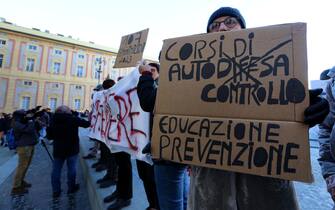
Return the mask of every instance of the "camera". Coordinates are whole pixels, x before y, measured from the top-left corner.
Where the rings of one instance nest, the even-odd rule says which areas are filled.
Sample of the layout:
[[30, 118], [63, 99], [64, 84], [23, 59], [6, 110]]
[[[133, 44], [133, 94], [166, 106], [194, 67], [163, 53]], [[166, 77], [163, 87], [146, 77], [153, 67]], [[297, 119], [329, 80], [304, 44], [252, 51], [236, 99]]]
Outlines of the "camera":
[[34, 108], [26, 111], [24, 110], [23, 109], [14, 111], [13, 116], [13, 117], [16, 121], [20, 121], [20, 122], [25, 124], [30, 120], [34, 120], [38, 117], [42, 116], [45, 111], [43, 110], [40, 111], [41, 106], [38, 106]]

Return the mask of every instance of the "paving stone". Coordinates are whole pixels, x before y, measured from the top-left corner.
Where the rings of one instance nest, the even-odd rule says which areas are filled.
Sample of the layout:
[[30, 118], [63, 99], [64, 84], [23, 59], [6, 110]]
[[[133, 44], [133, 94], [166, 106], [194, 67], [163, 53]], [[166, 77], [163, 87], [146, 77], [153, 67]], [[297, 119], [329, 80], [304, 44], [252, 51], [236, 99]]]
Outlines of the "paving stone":
[[[27, 172], [26, 180], [33, 185], [29, 189], [29, 193], [21, 196], [11, 196], [10, 193], [12, 186], [15, 170], [0, 186], [0, 210], [46, 210], [50, 209], [57, 210], [91, 210], [90, 206], [86, 186], [83, 180], [83, 175], [78, 161], [77, 170], [77, 182], [80, 183], [80, 190], [76, 193], [72, 195], [67, 195], [66, 176], [66, 165], [63, 166], [62, 177], [62, 189], [63, 191], [61, 195], [58, 199], [53, 199], [52, 196], [51, 177], [52, 163], [45, 149], [42, 145], [38, 144], [35, 148], [35, 153], [31, 164]], [[49, 145], [49, 150], [51, 153], [52, 149]]]

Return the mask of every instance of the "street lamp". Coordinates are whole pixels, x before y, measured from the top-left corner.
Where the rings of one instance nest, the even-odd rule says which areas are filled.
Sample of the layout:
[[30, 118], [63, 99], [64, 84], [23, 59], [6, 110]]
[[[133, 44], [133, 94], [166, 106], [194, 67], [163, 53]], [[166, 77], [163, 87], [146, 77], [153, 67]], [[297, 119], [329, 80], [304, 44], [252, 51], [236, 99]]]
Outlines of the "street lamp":
[[100, 75], [102, 71], [102, 64], [105, 64], [105, 59], [101, 57], [97, 58], [96, 59], [95, 64], [100, 66], [98, 68], [97, 70], [96, 68], [96, 72], [98, 73], [98, 84], [100, 84]]

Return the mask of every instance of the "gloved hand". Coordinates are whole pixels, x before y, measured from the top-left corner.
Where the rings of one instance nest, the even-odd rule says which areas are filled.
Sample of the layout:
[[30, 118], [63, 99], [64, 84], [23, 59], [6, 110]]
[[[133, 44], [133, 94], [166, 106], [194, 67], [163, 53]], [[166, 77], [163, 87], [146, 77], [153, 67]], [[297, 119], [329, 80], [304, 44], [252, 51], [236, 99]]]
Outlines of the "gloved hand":
[[145, 154], [150, 154], [151, 152], [151, 142], [150, 142], [143, 148], [142, 153]]
[[71, 110], [72, 115], [78, 117], [79, 116], [79, 112], [74, 110]]
[[310, 106], [305, 109], [304, 114], [304, 122], [310, 126], [308, 127], [312, 127], [317, 124], [322, 123], [326, 116], [328, 115], [329, 111], [329, 104], [327, 100], [319, 96], [322, 92], [321, 88], [317, 89], [315, 89], [309, 90], [310, 100]]
[[327, 189], [331, 196], [334, 202], [335, 200], [335, 175], [332, 175], [326, 178]]

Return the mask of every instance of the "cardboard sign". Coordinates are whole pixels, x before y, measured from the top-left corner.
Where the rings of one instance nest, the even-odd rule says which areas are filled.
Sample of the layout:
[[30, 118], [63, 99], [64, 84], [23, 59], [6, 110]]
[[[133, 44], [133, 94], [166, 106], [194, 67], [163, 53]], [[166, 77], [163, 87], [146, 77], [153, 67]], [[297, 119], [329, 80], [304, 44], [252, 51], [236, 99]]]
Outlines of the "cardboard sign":
[[126, 35], [122, 37], [119, 49], [113, 69], [114, 68], [118, 68], [133, 67], [137, 65], [138, 61], [142, 60], [143, 54], [145, 47], [147, 39], [149, 29], [146, 29], [132, 34]]
[[153, 131], [153, 156], [182, 163], [233, 171], [258, 175], [308, 182], [312, 181], [308, 135], [308, 126], [303, 124], [303, 113], [309, 102], [307, 70], [306, 35], [306, 23], [294, 23], [235, 31], [204, 34], [165, 40], [161, 56], [161, 68]]
[[111, 152], [118, 152], [123, 151], [131, 154], [134, 158], [145, 161], [152, 164], [151, 156], [142, 153], [143, 148], [149, 143], [149, 113], [143, 111], [140, 106], [137, 94], [137, 86], [139, 75], [138, 69], [136, 69], [128, 75], [122, 79], [110, 89], [94, 93], [93, 98], [93, 107], [89, 137], [99, 140], [104, 143], [110, 148]]

